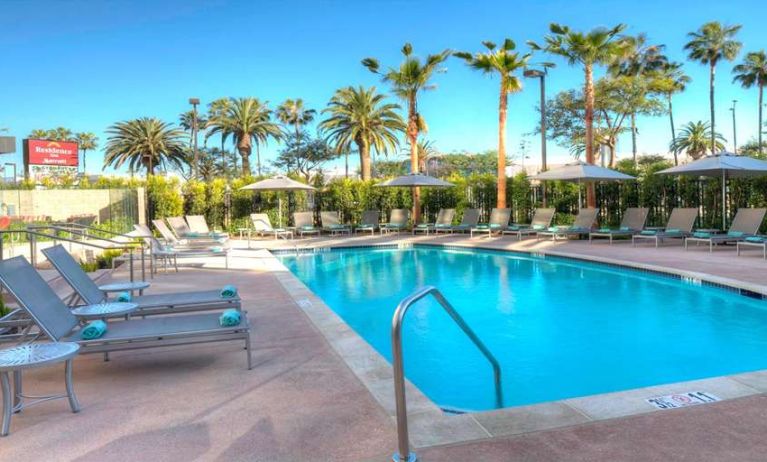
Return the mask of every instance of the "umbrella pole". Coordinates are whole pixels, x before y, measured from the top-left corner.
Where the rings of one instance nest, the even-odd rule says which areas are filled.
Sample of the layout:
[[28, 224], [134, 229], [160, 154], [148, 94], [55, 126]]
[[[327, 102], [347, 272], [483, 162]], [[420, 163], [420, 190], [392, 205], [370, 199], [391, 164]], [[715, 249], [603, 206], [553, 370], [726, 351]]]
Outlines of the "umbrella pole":
[[579, 178], [577, 185], [578, 183], [578, 211], [582, 210], [581, 209], [582, 200], [581, 183]]
[[726, 231], [726, 170], [723, 169], [722, 172], [722, 231]]
[[279, 228], [282, 228], [282, 201], [281, 194], [282, 193], [278, 192], [278, 218], [279, 225], [278, 223]]

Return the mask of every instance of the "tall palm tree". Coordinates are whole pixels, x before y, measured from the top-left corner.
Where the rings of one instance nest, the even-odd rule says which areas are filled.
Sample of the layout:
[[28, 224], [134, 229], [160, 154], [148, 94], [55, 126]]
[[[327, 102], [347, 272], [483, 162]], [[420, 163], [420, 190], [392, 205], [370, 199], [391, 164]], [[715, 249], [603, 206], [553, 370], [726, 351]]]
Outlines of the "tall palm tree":
[[28, 138], [30, 139], [45, 140], [49, 140], [52, 133], [50, 130], [40, 129], [34, 129], [29, 133]]
[[283, 124], [292, 126], [297, 137], [298, 136], [303, 126], [313, 121], [316, 115], [316, 110], [312, 109], [305, 109], [303, 100], [299, 98], [295, 100], [291, 99], [285, 100], [276, 110], [276, 116]]
[[[667, 101], [671, 132], [672, 134], [672, 141], [676, 138], [676, 134], [674, 122], [672, 101], [673, 95], [684, 91], [691, 78], [685, 74], [682, 68], [682, 64], [677, 62], [668, 62], [655, 72], [655, 76], [657, 80], [657, 92], [666, 96]], [[673, 151], [675, 165], [678, 165], [678, 153]]]
[[[721, 134], [715, 133], [712, 134], [710, 126], [707, 122], [701, 121], [696, 122], [691, 122], [682, 127], [677, 137], [672, 142], [670, 146], [671, 150], [675, 152], [684, 152], [693, 159], [696, 160], [706, 155], [709, 150], [712, 154], [724, 148], [724, 138]], [[710, 139], [715, 139], [715, 145], [710, 145]]]
[[279, 139], [282, 135], [280, 127], [271, 120], [271, 111], [266, 104], [254, 97], [245, 97], [243, 98], [231, 98], [229, 107], [219, 114], [209, 120], [207, 125], [210, 134], [221, 133], [225, 140], [231, 135], [242, 160], [242, 175], [246, 176], [251, 174], [250, 164], [249, 160], [254, 142], [258, 145], [267, 142], [269, 138]]
[[734, 76], [733, 81], [740, 83], [742, 87], [747, 89], [756, 86], [758, 89], [758, 124], [757, 126], [759, 154], [763, 152], [762, 138], [763, 130], [763, 91], [765, 86], [767, 86], [767, 53], [763, 50], [759, 50], [761, 51], [748, 53], [741, 64], [736, 65], [733, 69]]
[[83, 173], [86, 173], [86, 155], [87, 151], [91, 150], [95, 150], [98, 146], [98, 139], [94, 133], [90, 132], [83, 132], [75, 134], [75, 140], [77, 141], [79, 148], [82, 152], [83, 156]]
[[[208, 103], [208, 110], [207, 119], [205, 125], [206, 129], [210, 127], [209, 121], [212, 119], [220, 116], [226, 112], [231, 104], [231, 100], [228, 98], [219, 98]], [[221, 165], [223, 170], [226, 171], [226, 166], [227, 162], [226, 159], [225, 142], [228, 135], [225, 131], [219, 131], [221, 142]], [[212, 133], [209, 130], [204, 137], [206, 143]], [[260, 155], [258, 160], [259, 168], [259, 175], [260, 173]], [[236, 175], [237, 167], [235, 162], [234, 171]]]
[[464, 60], [471, 68], [490, 74], [497, 73], [500, 77], [500, 91], [498, 115], [499, 122], [498, 129], [498, 160], [497, 183], [497, 208], [506, 208], [506, 133], [508, 98], [509, 93], [521, 91], [522, 87], [521, 81], [515, 73], [524, 68], [530, 58], [530, 54], [522, 54], [514, 51], [516, 47], [515, 42], [507, 38], [498, 50], [495, 43], [488, 41], [482, 42], [487, 51], [474, 54], [467, 52], [458, 52], [453, 55]]
[[[427, 56], [423, 62], [417, 57], [413, 55], [412, 45], [406, 42], [401, 50], [405, 60], [396, 68], [391, 67], [385, 71], [381, 72], [379, 60], [372, 58], [364, 58], [361, 63], [369, 70], [374, 73], [382, 76], [383, 81], [390, 84], [395, 94], [407, 102], [408, 106], [407, 133], [408, 143], [411, 149], [411, 173], [418, 173], [418, 145], [417, 141], [419, 133], [425, 126], [425, 122], [418, 110], [418, 92], [434, 89], [435, 85], [430, 83], [434, 73], [440, 70], [440, 65], [450, 56], [451, 50], [444, 50], [439, 53]], [[416, 223], [420, 220], [420, 188], [413, 188], [413, 215]]]
[[52, 130], [49, 138], [57, 141], [73, 141], [75, 136], [73, 132], [69, 129], [64, 127], [58, 127]]
[[326, 140], [333, 145], [337, 153], [350, 152], [353, 142], [359, 151], [362, 180], [371, 179], [371, 147], [379, 154], [386, 154], [391, 150], [395, 150], [398, 144], [397, 134], [406, 130], [406, 124], [398, 112], [400, 105], [385, 102], [386, 97], [376, 91], [375, 87], [366, 88], [361, 86], [355, 88], [350, 86], [336, 91], [323, 113], [330, 116], [319, 124], [319, 128], [326, 133]]
[[716, 146], [715, 127], [715, 75], [717, 63], [723, 59], [730, 61], [735, 60], [743, 44], [733, 38], [742, 27], [739, 25], [723, 25], [719, 22], [708, 22], [702, 26], [695, 32], [687, 33], [691, 40], [683, 48], [689, 51], [688, 59], [709, 65], [710, 86], [709, 91], [710, 108], [711, 144], [713, 150]]
[[105, 148], [104, 167], [111, 165], [118, 169], [126, 162], [130, 170], [135, 171], [142, 167], [146, 169], [148, 176], [153, 175], [156, 167], [160, 166], [165, 167], [169, 164], [176, 167], [182, 167], [186, 160], [186, 149], [184, 145], [184, 131], [158, 119], [146, 117], [127, 121], [118, 122], [108, 128], [106, 132], [109, 136]]
[[[527, 42], [535, 50], [543, 50], [552, 54], [564, 57], [570, 65], [581, 64], [584, 70], [585, 122], [585, 137], [586, 159], [587, 163], [593, 163], [595, 158], [594, 139], [594, 84], [593, 73], [595, 65], [607, 64], [613, 61], [615, 56], [624, 53], [626, 45], [619, 35], [626, 27], [623, 23], [611, 28], [596, 28], [584, 33], [572, 30], [568, 27], [553, 22], [550, 26], [551, 35], [544, 37], [544, 46], [539, 45], [534, 42]], [[593, 184], [589, 184], [587, 191], [587, 203], [589, 207], [594, 207], [596, 203], [595, 190]]]

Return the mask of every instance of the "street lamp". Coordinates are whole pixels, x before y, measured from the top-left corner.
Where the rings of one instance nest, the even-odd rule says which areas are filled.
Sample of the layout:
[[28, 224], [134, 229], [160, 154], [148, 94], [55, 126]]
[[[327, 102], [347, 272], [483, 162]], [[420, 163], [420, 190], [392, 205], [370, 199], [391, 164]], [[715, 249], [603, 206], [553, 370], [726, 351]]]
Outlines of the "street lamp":
[[189, 102], [193, 107], [192, 127], [193, 151], [194, 155], [193, 160], [193, 164], [192, 169], [193, 177], [197, 177], [198, 155], [197, 136], [198, 126], [197, 107], [200, 103], [199, 98], [189, 98]]
[[732, 100], [732, 107], [729, 109], [732, 113], [733, 136], [733, 153], [737, 154], [737, 143], [736, 120], [736, 111], [735, 111], [737, 100]]
[[[545, 79], [547, 74], [547, 69], [554, 66], [552, 63], [540, 63], [541, 69], [529, 68], [524, 70], [523, 75], [527, 78], [536, 78], [540, 79], [540, 113], [541, 117], [540, 121], [541, 143], [541, 171], [547, 171], [546, 129]], [[542, 186], [542, 198], [543, 206], [546, 207], [546, 193], [545, 186]]]

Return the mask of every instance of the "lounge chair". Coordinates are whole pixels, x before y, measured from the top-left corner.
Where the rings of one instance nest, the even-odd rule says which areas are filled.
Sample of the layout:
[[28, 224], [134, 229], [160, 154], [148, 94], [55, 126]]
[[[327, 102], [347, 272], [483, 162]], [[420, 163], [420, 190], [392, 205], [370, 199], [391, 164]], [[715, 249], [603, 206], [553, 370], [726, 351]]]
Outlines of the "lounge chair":
[[178, 258], [184, 258], [217, 257], [223, 257], [225, 261], [225, 268], [229, 269], [229, 256], [231, 249], [220, 244], [201, 246], [200, 245], [184, 247], [163, 245], [153, 236], [142, 237], [150, 250], [150, 257], [152, 261], [153, 274], [157, 272], [157, 261], [162, 262], [166, 273], [169, 266], [173, 266], [176, 272], [178, 272]]
[[293, 237], [293, 232], [290, 230], [282, 228], [273, 228], [268, 215], [264, 213], [254, 213], [249, 215], [253, 226], [248, 233], [248, 241], [250, 244], [251, 233], [255, 233], [259, 236], [274, 236], [275, 241], [280, 237], [287, 239]]
[[413, 227], [412, 234], [416, 234], [418, 232], [422, 232], [428, 235], [431, 232], [436, 232], [437, 229], [446, 229], [448, 230], [452, 228], [452, 224], [455, 214], [455, 209], [440, 209], [434, 223], [422, 223]]
[[376, 233], [374, 232], [379, 229], [380, 215], [379, 211], [368, 210], [363, 212], [360, 223], [354, 227], [354, 234], [361, 231], [365, 232], [370, 231], [372, 236]]
[[464, 210], [461, 222], [457, 225], [452, 226], [448, 229], [442, 228], [435, 228], [435, 234], [443, 233], [447, 233], [451, 234], [459, 232], [462, 233], [469, 232], [473, 228], [477, 226], [480, 217], [480, 213], [478, 209], [472, 209], [474, 208]]
[[188, 234], [192, 232], [192, 231], [185, 219], [179, 216], [177, 217], [167, 217], [166, 220], [168, 224], [175, 234], [177, 239], [181, 240], [186, 238]]
[[306, 234], [313, 235], [320, 235], [320, 229], [314, 226], [314, 212], [294, 212], [294, 227], [295, 231], [298, 235], [302, 237]]
[[735, 217], [727, 233], [715, 234], [703, 231], [696, 231], [690, 236], [686, 237], [684, 243], [686, 251], [690, 242], [694, 242], [696, 246], [703, 242], [708, 244], [710, 252], [713, 252], [713, 247], [720, 244], [735, 243], [744, 240], [748, 237], [755, 236], [761, 226], [767, 212], [767, 208], [740, 208], [737, 212]]
[[351, 227], [341, 222], [339, 213], [336, 211], [323, 211], [320, 213], [321, 219], [322, 231], [328, 232], [332, 235], [341, 234], [351, 234]]
[[736, 242], [737, 255], [740, 256], [742, 251], [751, 248], [761, 249], [763, 254], [763, 258], [767, 261], [767, 236], [758, 235], [747, 237], [740, 241]]
[[665, 228], [661, 230], [650, 229], [646, 229], [632, 236], [632, 245], [636, 246], [637, 242], [643, 240], [649, 240], [654, 241], [656, 249], [663, 240], [672, 239], [683, 239], [691, 234], [696, 219], [698, 215], [698, 208], [676, 208], [673, 209]]
[[409, 210], [403, 209], [393, 209], [390, 214], [390, 219], [388, 223], [383, 224], [380, 228], [381, 234], [395, 232], [399, 233], [400, 231], [406, 230], [409, 219]]
[[550, 227], [546, 230], [537, 232], [536, 236], [539, 241], [543, 237], [551, 237], [555, 242], [559, 237], [567, 239], [573, 236], [578, 237], [582, 235], [588, 235], [592, 230], [597, 221], [598, 209], [594, 208], [582, 208], [577, 215], [573, 224], [569, 226], [558, 226]]
[[248, 369], [252, 367], [250, 348], [250, 326], [246, 313], [242, 313], [240, 325], [228, 327], [222, 327], [219, 322], [220, 313], [191, 314], [109, 322], [107, 331], [101, 337], [91, 340], [82, 340], [81, 335], [83, 325], [25, 258], [19, 256], [0, 262], [0, 280], [20, 305], [30, 316], [43, 334], [53, 341], [68, 341], [77, 342], [81, 347], [80, 353], [107, 353], [115, 351], [226, 341], [243, 341], [246, 349]]
[[215, 239], [228, 239], [229, 235], [227, 233], [219, 231], [211, 231], [204, 216], [202, 215], [186, 215], [186, 221], [191, 232], [186, 237], [196, 238], [199, 237], [209, 237]]
[[478, 225], [470, 229], [470, 238], [473, 238], [475, 233], [480, 234], [487, 234], [487, 238], [492, 237], [493, 233], [501, 235], [502, 231], [508, 227], [511, 214], [511, 210], [508, 208], [493, 208], [490, 216], [489, 223]]
[[225, 240], [219, 240], [211, 238], [180, 239], [171, 231], [163, 220], [159, 219], [156, 219], [151, 222], [160, 234], [165, 244], [179, 249], [186, 248], [201, 248], [221, 245]]
[[[143, 295], [132, 297], [131, 302], [137, 303], [139, 307], [136, 313], [142, 315], [172, 313], [191, 311], [223, 310], [232, 308], [240, 310], [241, 306], [241, 299], [237, 296], [229, 298], [223, 298], [219, 290], [203, 290], [186, 292], [162, 294]], [[78, 263], [66, 250], [61, 244], [41, 250], [50, 262], [85, 304], [98, 304], [109, 300], [107, 296], [82, 269]]]
[[504, 234], [516, 235], [519, 241], [525, 236], [534, 235], [541, 231], [544, 231], [550, 227], [556, 210], [552, 208], [540, 208], [535, 210], [535, 212], [530, 224], [520, 224], [514, 223], [501, 232]]
[[589, 233], [589, 243], [592, 243], [594, 238], [608, 238], [611, 246], [615, 237], [630, 237], [642, 231], [645, 225], [649, 210], [648, 208], [627, 208], [623, 216], [618, 229], [602, 228], [595, 232]]

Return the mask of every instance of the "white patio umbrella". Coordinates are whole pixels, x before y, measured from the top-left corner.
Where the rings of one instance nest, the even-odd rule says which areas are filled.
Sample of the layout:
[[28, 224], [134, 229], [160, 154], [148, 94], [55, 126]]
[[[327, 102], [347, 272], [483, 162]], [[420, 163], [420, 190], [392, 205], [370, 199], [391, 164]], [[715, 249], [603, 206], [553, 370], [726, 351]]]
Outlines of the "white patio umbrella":
[[726, 152], [722, 152], [707, 156], [689, 163], [659, 171], [658, 174], [718, 177], [722, 178], [722, 230], [726, 229], [726, 178], [737, 178], [754, 177], [767, 175], [767, 162], [758, 159]]
[[434, 177], [417, 173], [410, 173], [410, 174], [399, 176], [376, 185], [378, 187], [450, 187], [455, 185]]
[[556, 180], [561, 181], [576, 182], [579, 184], [578, 193], [578, 204], [580, 210], [581, 204], [581, 196], [580, 183], [594, 181], [616, 181], [635, 180], [636, 178], [632, 176], [607, 168], [580, 161], [578, 161], [540, 173], [531, 178], [543, 181], [549, 181]]
[[[244, 190], [267, 191], [315, 191], [316, 188], [291, 179], [283, 175], [279, 175], [274, 177], [262, 180], [245, 186], [239, 189]], [[278, 197], [279, 217], [279, 222], [278, 226], [282, 228], [282, 202], [281, 197]]]

